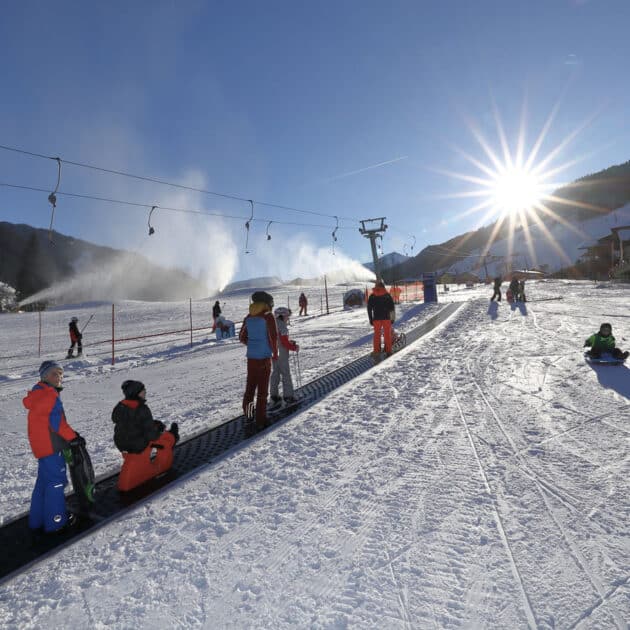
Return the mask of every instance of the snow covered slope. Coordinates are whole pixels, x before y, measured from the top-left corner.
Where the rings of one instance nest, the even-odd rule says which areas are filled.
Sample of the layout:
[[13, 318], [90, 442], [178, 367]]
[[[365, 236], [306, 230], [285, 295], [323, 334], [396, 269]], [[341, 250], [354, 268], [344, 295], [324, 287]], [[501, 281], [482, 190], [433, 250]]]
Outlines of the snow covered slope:
[[[0, 587], [0, 618], [6, 627], [219, 628], [478, 628], [625, 628], [630, 617], [629, 458], [630, 380], [627, 367], [592, 368], [582, 358], [582, 340], [604, 320], [611, 321], [619, 346], [630, 347], [630, 287], [577, 282], [528, 282], [531, 302], [524, 305], [490, 304], [487, 288], [449, 292], [447, 298], [467, 301], [450, 321], [305, 412], [229, 454], [170, 492]], [[64, 400], [71, 421], [86, 437], [100, 472], [116, 463], [108, 414], [117, 399], [120, 381], [131, 376], [146, 381], [155, 417], [180, 421], [185, 432], [237, 412], [244, 383], [244, 350], [237, 345], [201, 343], [191, 351], [175, 344], [162, 352], [139, 351], [112, 368], [101, 362], [69, 366]], [[28, 449], [21, 398], [32, 377], [31, 367], [18, 368], [0, 384], [2, 514], [23, 510], [34, 479], [35, 463]], [[363, 310], [295, 320], [291, 332], [301, 346], [305, 380], [369, 349], [370, 337]], [[2, 317], [2, 352], [23, 336], [23, 319]], [[407, 305], [403, 325], [414, 326], [439, 306]], [[166, 319], [167, 308], [152, 315], [153, 305], [138, 305], [133, 319]]]

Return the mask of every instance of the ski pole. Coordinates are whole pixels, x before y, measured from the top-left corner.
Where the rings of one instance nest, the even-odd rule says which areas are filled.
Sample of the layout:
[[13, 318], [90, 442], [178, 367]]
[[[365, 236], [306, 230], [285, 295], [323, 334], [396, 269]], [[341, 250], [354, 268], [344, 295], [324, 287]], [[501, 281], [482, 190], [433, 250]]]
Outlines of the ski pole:
[[85, 325], [81, 328], [81, 335], [86, 328], [90, 322], [93, 318], [94, 316], [94, 312], [89, 318]]
[[302, 387], [302, 383], [300, 366], [299, 359], [299, 352], [296, 352], [294, 356], [295, 358], [296, 383], [297, 383], [300, 388]]

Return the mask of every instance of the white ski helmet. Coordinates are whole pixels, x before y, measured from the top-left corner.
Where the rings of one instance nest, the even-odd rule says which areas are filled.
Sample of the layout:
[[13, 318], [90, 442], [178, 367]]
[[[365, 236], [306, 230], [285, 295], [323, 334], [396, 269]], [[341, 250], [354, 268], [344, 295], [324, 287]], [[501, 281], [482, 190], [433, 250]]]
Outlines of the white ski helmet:
[[286, 321], [292, 313], [292, 312], [289, 308], [285, 307], [279, 307], [274, 310], [274, 315], [277, 317], [282, 317], [283, 320]]

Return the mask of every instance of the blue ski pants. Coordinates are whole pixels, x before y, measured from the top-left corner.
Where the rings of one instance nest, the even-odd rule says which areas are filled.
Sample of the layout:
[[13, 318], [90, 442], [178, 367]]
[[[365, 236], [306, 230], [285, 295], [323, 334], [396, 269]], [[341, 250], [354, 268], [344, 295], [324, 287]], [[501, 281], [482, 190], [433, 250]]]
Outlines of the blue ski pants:
[[66, 463], [62, 453], [56, 453], [38, 460], [38, 475], [32, 495], [29, 517], [29, 528], [34, 529], [42, 528], [47, 532], [56, 531], [65, 525], [68, 519], [64, 493], [64, 488], [68, 482], [66, 471]]

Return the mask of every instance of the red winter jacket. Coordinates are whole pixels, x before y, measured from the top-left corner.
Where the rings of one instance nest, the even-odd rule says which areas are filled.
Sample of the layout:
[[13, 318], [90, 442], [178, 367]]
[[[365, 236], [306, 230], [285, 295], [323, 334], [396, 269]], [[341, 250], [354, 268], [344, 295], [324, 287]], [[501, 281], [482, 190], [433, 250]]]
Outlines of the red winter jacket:
[[38, 459], [57, 453], [68, 447], [70, 441], [77, 437], [76, 433], [67, 422], [59, 393], [55, 387], [43, 382], [38, 382], [23, 400], [23, 404], [28, 410], [28, 437], [33, 454]]

